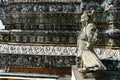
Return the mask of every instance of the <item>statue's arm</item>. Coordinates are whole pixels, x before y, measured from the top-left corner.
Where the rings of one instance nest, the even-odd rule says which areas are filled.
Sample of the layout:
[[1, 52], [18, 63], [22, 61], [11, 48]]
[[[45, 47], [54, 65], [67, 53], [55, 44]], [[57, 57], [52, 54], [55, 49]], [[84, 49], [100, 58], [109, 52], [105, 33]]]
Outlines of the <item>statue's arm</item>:
[[[86, 47], [84, 48], [88, 48], [90, 46], [90, 42], [88, 41], [86, 41], [82, 39], [80, 39], [81, 43], [86, 44]], [[81, 46], [82, 46], [82, 45], [81, 44]]]
[[89, 16], [93, 16], [95, 12], [95, 10], [92, 10], [91, 13], [88, 13]]
[[84, 46], [83, 47], [85, 46], [85, 48], [88, 48], [90, 45], [90, 41], [89, 43], [88, 38], [86, 34], [81, 34], [79, 37], [80, 44], [79, 42], [80, 46]]

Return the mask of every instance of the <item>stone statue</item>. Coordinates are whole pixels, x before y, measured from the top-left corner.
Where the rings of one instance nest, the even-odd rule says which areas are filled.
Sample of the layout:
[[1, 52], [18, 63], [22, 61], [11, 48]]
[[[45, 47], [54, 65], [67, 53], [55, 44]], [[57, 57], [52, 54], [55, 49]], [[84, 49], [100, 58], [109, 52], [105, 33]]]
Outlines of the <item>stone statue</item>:
[[95, 53], [93, 49], [93, 47], [95, 44], [97, 40], [98, 32], [97, 28], [96, 28], [95, 24], [87, 22], [89, 20], [88, 16], [85, 16], [83, 17], [88, 20], [85, 21], [84, 19], [84, 23], [87, 23], [84, 25], [82, 25], [83, 28], [81, 32], [78, 37], [78, 43], [77, 41], [78, 47], [78, 52], [79, 56], [81, 56], [83, 64], [83, 68], [79, 68], [82, 69], [84, 71], [93, 71], [102, 70], [106, 70], [106, 68], [102, 63]]

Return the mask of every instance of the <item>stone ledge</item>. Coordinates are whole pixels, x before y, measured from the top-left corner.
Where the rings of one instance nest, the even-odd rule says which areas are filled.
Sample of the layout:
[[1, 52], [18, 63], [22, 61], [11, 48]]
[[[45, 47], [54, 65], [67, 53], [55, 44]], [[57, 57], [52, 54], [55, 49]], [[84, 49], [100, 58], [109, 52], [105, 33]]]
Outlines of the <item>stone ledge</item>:
[[120, 80], [120, 73], [116, 71], [99, 71], [91, 72], [84, 74], [79, 72], [77, 66], [72, 66], [72, 80]]

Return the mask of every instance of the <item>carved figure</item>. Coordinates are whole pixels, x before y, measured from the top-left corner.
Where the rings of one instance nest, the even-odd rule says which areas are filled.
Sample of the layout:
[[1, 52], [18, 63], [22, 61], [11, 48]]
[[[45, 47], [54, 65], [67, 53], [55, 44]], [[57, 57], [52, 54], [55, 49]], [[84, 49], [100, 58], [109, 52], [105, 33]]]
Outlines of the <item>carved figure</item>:
[[106, 68], [102, 63], [95, 53], [93, 49], [93, 47], [95, 44], [97, 40], [98, 32], [97, 28], [96, 27], [93, 23], [89, 23], [88, 21], [89, 19], [90, 18], [86, 19], [85, 23], [87, 24], [83, 25], [83, 29], [80, 34], [78, 38], [78, 52], [82, 59], [83, 63], [83, 67], [84, 71], [88, 70], [89, 71], [104, 70], [106, 70]]
[[101, 6], [104, 8], [104, 11], [107, 11], [111, 9], [112, 8], [114, 8], [114, 0], [105, 0]]

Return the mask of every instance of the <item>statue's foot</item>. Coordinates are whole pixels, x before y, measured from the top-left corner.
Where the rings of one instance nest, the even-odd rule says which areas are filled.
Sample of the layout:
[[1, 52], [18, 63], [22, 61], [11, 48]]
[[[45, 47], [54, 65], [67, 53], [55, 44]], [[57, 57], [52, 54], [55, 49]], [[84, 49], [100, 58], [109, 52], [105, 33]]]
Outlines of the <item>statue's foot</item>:
[[79, 72], [83, 73], [87, 73], [88, 72], [87, 68], [79, 68], [79, 70], [78, 68]]
[[92, 72], [97, 71], [100, 69], [97, 67], [93, 67], [88, 69], [90, 70], [88, 71], [94, 71]]

